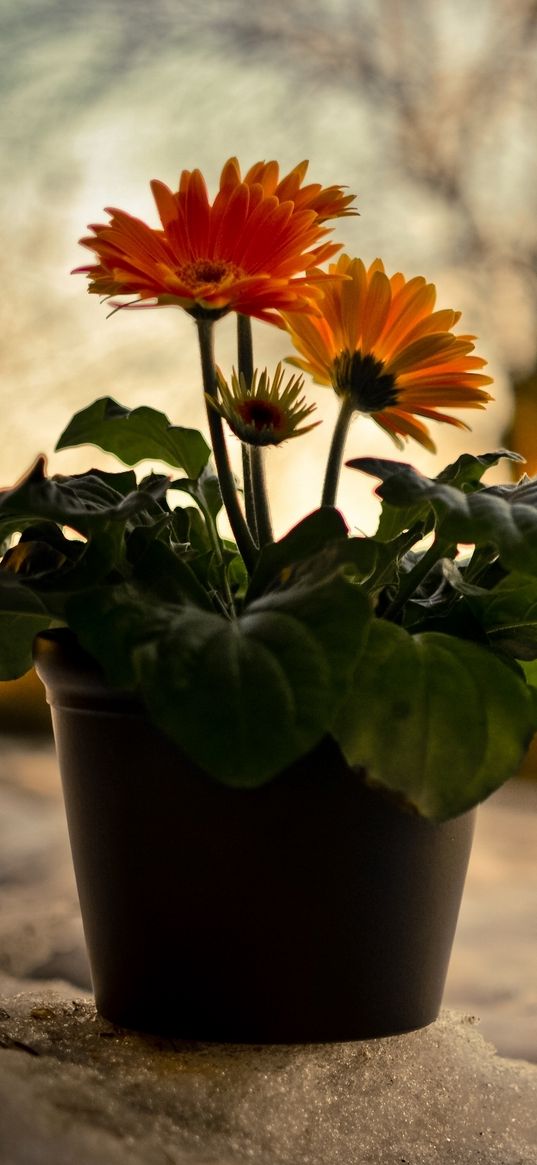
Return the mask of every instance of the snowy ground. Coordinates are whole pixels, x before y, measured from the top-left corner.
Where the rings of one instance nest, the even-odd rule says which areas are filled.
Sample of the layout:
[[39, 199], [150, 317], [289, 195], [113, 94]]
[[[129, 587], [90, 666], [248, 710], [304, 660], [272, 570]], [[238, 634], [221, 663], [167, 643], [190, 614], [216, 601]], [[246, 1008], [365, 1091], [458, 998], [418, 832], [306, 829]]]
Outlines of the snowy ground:
[[537, 1068], [497, 1057], [469, 1019], [445, 1010], [438, 1022], [419, 1032], [380, 1040], [338, 1044], [260, 1047], [192, 1044], [141, 1036], [118, 1029], [96, 1016], [92, 1005], [60, 988], [56, 995], [31, 987], [25, 994], [13, 997], [9, 983], [0, 976], [0, 1159], [5, 1165], [220, 1165], [535, 1165], [537, 1138]]

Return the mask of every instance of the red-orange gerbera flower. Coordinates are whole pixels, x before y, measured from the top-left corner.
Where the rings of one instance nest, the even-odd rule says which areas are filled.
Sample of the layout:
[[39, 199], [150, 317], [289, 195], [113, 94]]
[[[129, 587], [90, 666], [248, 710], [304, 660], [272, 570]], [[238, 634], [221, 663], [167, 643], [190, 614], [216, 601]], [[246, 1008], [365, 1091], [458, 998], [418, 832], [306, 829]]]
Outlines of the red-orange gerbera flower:
[[413, 437], [430, 451], [436, 451], [428, 430], [418, 417], [445, 422], [460, 428], [468, 427], [458, 419], [438, 411], [439, 407], [458, 408], [483, 408], [491, 398], [482, 386], [491, 383], [491, 378], [476, 371], [487, 363], [473, 354], [475, 336], [455, 335], [451, 330], [460, 318], [460, 312], [449, 310], [434, 311], [437, 290], [421, 276], [407, 281], [401, 273], [388, 277], [378, 258], [367, 270], [361, 260], [342, 255], [330, 268], [331, 274], [348, 276], [344, 279], [329, 280], [319, 286], [319, 316], [285, 315], [285, 322], [301, 358], [291, 357], [289, 362], [310, 373], [318, 384], [331, 384], [339, 395], [351, 401], [356, 411], [368, 414], [401, 446], [403, 438]]
[[279, 180], [279, 165], [275, 160], [268, 163], [260, 162], [253, 165], [244, 177], [244, 182], [251, 187], [256, 184], [261, 184], [266, 197], [276, 196], [280, 202], [292, 201], [297, 209], [315, 210], [319, 221], [356, 214], [356, 210], [351, 207], [355, 195], [342, 195], [342, 188], [338, 186], [324, 188], [319, 184], [311, 184], [305, 187], [301, 186], [309, 165], [306, 159], [299, 164], [283, 179]]
[[318, 272], [305, 288], [305, 269], [324, 261], [340, 249], [339, 245], [322, 241], [327, 233], [326, 219], [353, 213], [349, 206], [353, 196], [343, 195], [341, 187], [302, 186], [308, 163], [302, 163], [280, 180], [277, 162], [255, 164], [242, 179], [238, 161], [233, 157], [223, 167], [218, 194], [211, 206], [201, 171], [183, 171], [176, 194], [158, 180], [151, 184], [163, 228], [155, 229], [122, 211], [110, 208], [110, 224], [90, 226], [95, 235], [80, 242], [98, 255], [98, 264], [76, 269], [89, 275], [89, 290], [103, 296], [137, 296], [135, 303], [124, 306], [177, 304], [195, 316], [216, 318], [232, 310], [277, 323], [276, 311], [311, 312], [318, 281], [326, 280], [326, 273]]

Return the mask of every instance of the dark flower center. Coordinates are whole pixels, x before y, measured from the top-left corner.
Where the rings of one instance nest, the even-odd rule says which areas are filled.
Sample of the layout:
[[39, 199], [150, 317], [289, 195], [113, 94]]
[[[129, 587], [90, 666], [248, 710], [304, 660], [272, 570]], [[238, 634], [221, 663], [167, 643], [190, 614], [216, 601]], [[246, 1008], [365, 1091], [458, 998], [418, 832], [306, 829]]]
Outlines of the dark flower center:
[[[182, 264], [176, 269], [177, 273], [194, 302], [186, 308], [190, 315], [197, 319], [219, 319], [231, 309], [232, 291], [233, 285], [245, 275], [234, 263], [224, 260], [198, 259], [191, 262]], [[229, 289], [230, 298], [228, 303], [217, 307], [202, 303], [204, 298], [216, 289], [224, 290]]]
[[350, 395], [356, 410], [364, 413], [373, 414], [396, 404], [398, 399], [398, 393], [394, 376], [384, 371], [384, 363], [370, 354], [363, 355], [360, 351], [350, 352], [344, 351], [335, 359], [332, 369], [334, 387], [339, 395]]
[[244, 422], [252, 426], [258, 431], [268, 428], [278, 431], [282, 425], [282, 413], [279, 407], [267, 401], [259, 399], [248, 399], [237, 403], [236, 408]]
[[235, 264], [224, 260], [199, 259], [181, 265], [178, 269], [178, 275], [190, 289], [194, 292], [208, 286], [220, 285], [224, 283], [233, 281], [241, 277], [241, 272]]

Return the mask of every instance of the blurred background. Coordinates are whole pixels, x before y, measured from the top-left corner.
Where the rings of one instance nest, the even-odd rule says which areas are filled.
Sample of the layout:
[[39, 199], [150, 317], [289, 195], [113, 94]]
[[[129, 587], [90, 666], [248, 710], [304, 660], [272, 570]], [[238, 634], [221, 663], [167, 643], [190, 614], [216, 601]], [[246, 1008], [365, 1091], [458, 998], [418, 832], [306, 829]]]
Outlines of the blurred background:
[[[130, 407], [150, 403], [176, 422], [205, 428], [193, 322], [178, 309], [112, 316], [69, 270], [88, 259], [76, 243], [90, 222], [103, 221], [103, 207], [117, 205], [157, 225], [148, 180], [157, 176], [174, 187], [181, 169], [200, 166], [213, 193], [224, 159], [236, 153], [245, 169], [258, 159], [278, 158], [284, 172], [308, 156], [311, 181], [343, 184], [358, 195], [359, 218], [336, 223], [334, 236], [367, 262], [382, 256], [389, 273], [422, 274], [438, 286], [438, 306], [463, 309], [462, 329], [479, 335], [477, 351], [489, 360], [495, 402], [485, 413], [472, 415], [472, 433], [462, 436], [436, 426], [437, 457], [410, 445], [404, 456], [431, 474], [464, 449], [482, 453], [504, 444], [526, 455], [529, 473], [537, 471], [537, 152], [535, 138], [537, 83], [537, 3], [532, 0], [435, 0], [208, 0], [114, 0], [3, 0], [0, 11], [3, 60], [0, 72], [3, 190], [1, 201], [4, 294], [0, 298], [2, 485], [14, 482], [42, 450], [54, 472], [80, 471], [93, 457], [103, 468], [117, 463], [88, 449], [53, 454], [54, 444], [72, 413], [105, 394]], [[86, 976], [45, 705], [34, 676], [0, 690], [0, 786], [4, 844], [0, 852], [0, 969], [15, 976], [65, 977], [82, 986]], [[535, 827], [536, 785], [516, 780], [483, 810], [446, 1001], [480, 1014], [501, 1051], [537, 1059]], [[330, 390], [310, 388], [325, 423], [303, 440], [273, 452], [269, 468], [277, 530], [282, 533], [317, 502], [335, 407]], [[352, 527], [372, 531], [376, 512], [369, 481], [349, 473], [343, 479], [339, 501]], [[361, 418], [351, 429], [347, 455], [400, 456], [374, 423]], [[290, 351], [278, 330], [259, 324], [253, 326], [258, 365], [272, 364]], [[234, 360], [234, 324], [224, 320], [218, 328], [218, 361], [227, 371]]]

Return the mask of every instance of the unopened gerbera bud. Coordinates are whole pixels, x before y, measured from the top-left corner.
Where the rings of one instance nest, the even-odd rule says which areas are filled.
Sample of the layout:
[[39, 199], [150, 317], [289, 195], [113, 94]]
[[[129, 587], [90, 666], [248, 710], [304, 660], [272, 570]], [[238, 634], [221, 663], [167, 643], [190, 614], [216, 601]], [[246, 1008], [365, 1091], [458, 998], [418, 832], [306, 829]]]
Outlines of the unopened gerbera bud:
[[315, 410], [316, 405], [308, 405], [303, 394], [303, 377], [294, 375], [284, 380], [285, 373], [279, 363], [271, 380], [266, 369], [260, 374], [255, 371], [251, 383], [247, 383], [243, 373], [232, 372], [231, 383], [227, 383], [220, 370], [216, 373], [221, 400], [217, 401], [211, 397], [207, 398], [212, 407], [226, 420], [234, 434], [244, 443], [257, 446], [277, 445], [290, 438], [304, 434], [321, 422], [302, 424]]

